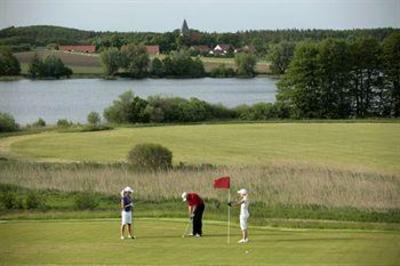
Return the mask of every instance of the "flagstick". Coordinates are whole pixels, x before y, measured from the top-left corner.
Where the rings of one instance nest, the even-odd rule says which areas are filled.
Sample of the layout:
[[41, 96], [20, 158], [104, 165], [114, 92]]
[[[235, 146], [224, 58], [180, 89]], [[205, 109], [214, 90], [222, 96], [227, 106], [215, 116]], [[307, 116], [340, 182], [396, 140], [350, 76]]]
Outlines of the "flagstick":
[[[227, 244], [230, 244], [230, 228], [231, 212], [231, 207], [228, 207], [228, 221], [227, 236]], [[229, 187], [228, 194], [228, 202], [231, 202], [231, 196], [230, 189]]]

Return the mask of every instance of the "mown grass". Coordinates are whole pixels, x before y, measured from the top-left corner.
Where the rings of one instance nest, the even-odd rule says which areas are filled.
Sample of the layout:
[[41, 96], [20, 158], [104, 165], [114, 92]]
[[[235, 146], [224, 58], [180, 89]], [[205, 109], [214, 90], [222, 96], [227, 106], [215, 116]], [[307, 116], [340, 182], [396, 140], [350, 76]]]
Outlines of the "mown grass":
[[1, 142], [6, 139], [0, 140], [0, 145], [11, 154], [21, 158], [53, 161], [57, 160], [66, 161], [98, 161], [102, 162], [125, 161], [128, 152], [135, 144], [147, 142], [159, 143], [167, 147], [174, 153], [174, 163], [184, 162], [192, 164], [210, 163], [220, 165], [239, 166], [280, 164], [284, 165], [301, 164], [351, 170], [369, 169], [381, 172], [400, 172], [400, 124], [395, 123], [268, 123], [266, 124], [237, 124], [175, 126], [143, 128], [121, 128], [117, 130], [77, 134], [73, 133], [58, 133], [54, 132], [34, 135], [30, 138], [15, 139], [8, 139], [9, 144], [6, 148]]
[[239, 245], [234, 242], [240, 238], [237, 224], [233, 224], [232, 244], [226, 244], [226, 224], [206, 221], [204, 228], [204, 235], [203, 239], [181, 238], [185, 225], [186, 220], [168, 219], [135, 219], [135, 225], [137, 240], [120, 240], [118, 232], [119, 224], [118, 219], [108, 220], [12, 221], [0, 224], [0, 255], [2, 263], [7, 265], [18, 264], [119, 264], [142, 265], [364, 265], [396, 265], [400, 259], [399, 252], [400, 235], [396, 233], [345, 231], [329, 231], [309, 230], [305, 231], [287, 230], [277, 230], [254, 227], [250, 227], [250, 243], [243, 245]]

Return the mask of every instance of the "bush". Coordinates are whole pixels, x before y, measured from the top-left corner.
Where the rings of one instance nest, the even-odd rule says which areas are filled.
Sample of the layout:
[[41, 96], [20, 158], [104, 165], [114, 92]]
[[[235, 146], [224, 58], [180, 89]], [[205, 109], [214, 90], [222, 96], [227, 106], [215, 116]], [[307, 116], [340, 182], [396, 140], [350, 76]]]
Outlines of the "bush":
[[164, 76], [164, 66], [162, 62], [159, 58], [157, 58], [157, 57], [153, 59], [151, 63], [150, 72], [151, 76], [155, 77], [159, 77], [160, 78]]
[[3, 132], [11, 132], [16, 131], [20, 128], [19, 127], [12, 115], [11, 115], [7, 113], [0, 113], [0, 133]]
[[53, 55], [50, 55], [43, 60], [42, 61], [36, 53], [29, 66], [29, 73], [32, 78], [43, 77], [48, 78], [50, 77], [60, 79], [58, 78], [65, 77], [69, 78], [73, 73], [71, 69], [64, 65], [61, 59]]
[[75, 196], [74, 202], [75, 208], [80, 210], [95, 209], [99, 204], [95, 194], [91, 192], [84, 192], [86, 193], [81, 193]]
[[239, 53], [235, 55], [235, 63], [237, 67], [237, 73], [239, 76], [246, 77], [254, 77], [255, 75], [255, 70], [256, 60], [255, 56], [249, 53]]
[[129, 152], [128, 157], [128, 162], [134, 169], [143, 170], [163, 170], [168, 169], [172, 167], [172, 152], [166, 148], [158, 144], [146, 143], [144, 144], [138, 144]]
[[32, 127], [44, 127], [46, 126], [46, 122], [41, 118], [40, 117], [37, 121], [32, 124]]
[[87, 120], [89, 124], [95, 127], [96, 127], [100, 124], [101, 120], [100, 115], [96, 112], [90, 112], [87, 117]]
[[11, 49], [8, 47], [3, 47], [5, 46], [1, 47], [0, 48], [0, 76], [7, 75], [11, 75], [9, 76], [15, 75], [19, 75], [20, 73], [20, 64], [16, 57], [13, 55]]
[[190, 52], [187, 50], [180, 50], [178, 51], [174, 51], [165, 57], [162, 62], [164, 66], [164, 74], [167, 76], [175, 77], [194, 78], [205, 77], [205, 71], [204, 66], [200, 58], [192, 59]]
[[127, 91], [119, 96], [119, 100], [114, 100], [112, 105], [104, 110], [104, 116], [109, 122], [116, 123], [144, 123], [149, 121], [148, 115], [144, 112], [147, 105], [147, 101], [141, 98], [136, 96], [131, 91]]
[[219, 65], [215, 68], [211, 70], [210, 75], [211, 77], [220, 78], [224, 78], [233, 77], [235, 76], [235, 72], [234, 69], [225, 67], [225, 64], [220, 64], [222, 65]]
[[23, 209], [23, 203], [21, 199], [16, 192], [8, 191], [6, 192], [2, 192], [0, 198], [1, 204], [7, 209]]
[[40, 194], [32, 192], [30, 192], [27, 196], [25, 202], [26, 209], [37, 209], [45, 207], [45, 203], [44, 199]]
[[73, 124], [72, 122], [67, 120], [68, 119], [59, 119], [57, 122], [57, 126], [63, 128], [71, 127]]

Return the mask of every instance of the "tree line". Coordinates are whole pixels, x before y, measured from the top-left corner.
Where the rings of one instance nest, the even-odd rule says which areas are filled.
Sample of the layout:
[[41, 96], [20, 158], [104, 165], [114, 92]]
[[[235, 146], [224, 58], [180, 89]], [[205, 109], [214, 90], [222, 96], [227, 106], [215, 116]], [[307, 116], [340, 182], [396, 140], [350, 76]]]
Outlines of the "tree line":
[[279, 81], [277, 99], [291, 110], [291, 118], [330, 118], [335, 119], [339, 118], [366, 117], [400, 117], [400, 33], [394, 33], [384, 39], [382, 43], [372, 38], [362, 38], [351, 41], [330, 38], [319, 42], [302, 42], [297, 45], [292, 59], [285, 73]]
[[320, 41], [327, 38], [334, 38], [346, 40], [353, 40], [359, 38], [372, 38], [381, 41], [390, 34], [398, 30], [391, 28], [365, 29], [339, 30], [320, 30], [316, 29], [306, 30], [297, 29], [277, 30], [254, 30], [222, 33], [212, 32], [204, 32], [192, 29], [190, 38], [181, 35], [179, 30], [175, 30], [163, 33], [147, 32], [103, 32], [87, 31], [55, 26], [29, 26], [27, 27], [11, 27], [0, 30], [0, 45], [8, 45], [14, 50], [28, 49], [31, 47], [46, 46], [50, 44], [94, 44], [99, 51], [112, 47], [120, 48], [124, 45], [132, 43], [134, 44], [159, 45], [162, 53], [166, 53], [193, 45], [206, 45], [213, 47], [218, 44], [223, 43], [230, 44], [236, 47], [241, 47], [245, 45], [253, 45], [261, 56], [266, 54], [271, 44], [275, 44], [282, 41], [297, 42], [307, 40]]
[[[153, 77], [158, 78], [168, 77], [191, 78], [199, 78], [207, 75], [203, 63], [199, 57], [192, 58], [190, 50], [182, 49], [178, 51], [173, 51], [161, 58], [156, 57], [151, 59], [143, 45], [138, 45], [130, 44], [124, 46], [119, 49], [114, 47], [107, 49], [102, 52], [100, 57], [104, 70], [105, 76], [111, 76], [120, 75], [135, 78]], [[255, 73], [256, 58], [252, 54], [246, 53], [239, 53], [235, 55], [235, 61], [237, 70], [223, 66], [211, 71], [210, 76], [215, 77], [230, 77], [234, 76], [249, 77], [253, 77]]]

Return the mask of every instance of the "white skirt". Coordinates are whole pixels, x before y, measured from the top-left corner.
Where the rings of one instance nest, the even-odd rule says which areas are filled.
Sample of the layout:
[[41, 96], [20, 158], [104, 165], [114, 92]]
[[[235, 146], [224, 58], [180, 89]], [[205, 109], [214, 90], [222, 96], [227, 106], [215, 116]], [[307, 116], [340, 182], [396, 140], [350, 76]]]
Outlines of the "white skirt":
[[246, 230], [248, 227], [248, 222], [249, 214], [245, 215], [241, 215], [239, 216], [240, 222], [240, 226], [241, 230]]
[[132, 213], [133, 212], [129, 211], [128, 212], [123, 210], [121, 213], [121, 224], [123, 225], [128, 224], [132, 224]]

